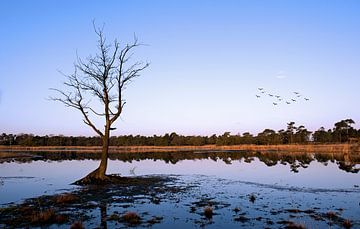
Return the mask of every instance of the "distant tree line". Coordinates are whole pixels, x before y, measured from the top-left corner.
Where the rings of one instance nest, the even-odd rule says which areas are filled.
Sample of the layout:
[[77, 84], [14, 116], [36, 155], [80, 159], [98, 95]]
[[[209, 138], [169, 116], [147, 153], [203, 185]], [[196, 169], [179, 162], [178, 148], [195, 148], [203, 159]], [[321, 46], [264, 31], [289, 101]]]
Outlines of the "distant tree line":
[[[110, 138], [110, 145], [115, 146], [172, 146], [191, 145], [198, 146], [211, 144], [222, 145], [229, 145], [252, 144], [260, 145], [281, 144], [297, 144], [320, 143], [343, 143], [347, 142], [352, 138], [360, 138], [360, 129], [355, 129], [352, 125], [356, 123], [351, 119], [346, 119], [335, 123], [333, 128], [327, 130], [323, 127], [313, 132], [309, 131], [302, 125], [296, 127], [294, 122], [287, 123], [287, 128], [276, 131], [270, 129], [266, 129], [255, 136], [247, 132], [242, 134], [232, 135], [228, 131], [221, 135], [203, 136], [187, 136], [179, 135], [174, 132], [170, 134], [149, 136], [132, 135], [114, 136]], [[29, 134], [22, 134], [16, 135], [3, 133], [0, 137], [0, 145], [44, 146], [102, 146], [101, 137], [67, 136], [60, 135], [56, 136], [40, 136]]]

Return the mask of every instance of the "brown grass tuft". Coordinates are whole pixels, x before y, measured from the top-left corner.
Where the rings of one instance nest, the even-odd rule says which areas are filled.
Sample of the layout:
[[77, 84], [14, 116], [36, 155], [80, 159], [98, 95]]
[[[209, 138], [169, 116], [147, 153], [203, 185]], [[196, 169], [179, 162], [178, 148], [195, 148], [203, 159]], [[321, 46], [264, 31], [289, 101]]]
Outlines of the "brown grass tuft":
[[74, 222], [70, 227], [70, 229], [84, 229], [85, 228], [82, 223], [83, 222], [78, 221], [76, 222]]
[[48, 209], [48, 210], [40, 212], [35, 213], [30, 217], [31, 223], [36, 224], [41, 224], [48, 223], [54, 220], [56, 216], [54, 210], [52, 209]]
[[64, 215], [57, 215], [55, 218], [56, 223], [60, 224], [65, 223], [68, 219], [68, 217]]
[[352, 227], [352, 224], [350, 220], [346, 219], [343, 223], [344, 228], [348, 228], [347, 229]]
[[212, 207], [208, 206], [207, 205], [204, 209], [204, 214], [206, 218], [211, 219], [213, 216], [213, 211]]
[[69, 203], [73, 202], [79, 198], [74, 195], [69, 193], [65, 194], [59, 195], [55, 197], [55, 202], [58, 204], [62, 204]]
[[300, 224], [293, 222], [289, 222], [287, 226], [285, 227], [288, 229], [306, 229], [305, 225], [304, 224]]
[[330, 219], [333, 219], [337, 217], [336, 213], [332, 211], [330, 211], [326, 213], [326, 217]]
[[140, 224], [141, 220], [141, 218], [137, 213], [133, 212], [127, 212], [122, 216], [122, 220], [127, 223], [133, 225], [135, 225]]
[[34, 209], [32, 207], [28, 206], [24, 205], [26, 206], [20, 206], [19, 211], [20, 211], [22, 215], [31, 215], [34, 211]]

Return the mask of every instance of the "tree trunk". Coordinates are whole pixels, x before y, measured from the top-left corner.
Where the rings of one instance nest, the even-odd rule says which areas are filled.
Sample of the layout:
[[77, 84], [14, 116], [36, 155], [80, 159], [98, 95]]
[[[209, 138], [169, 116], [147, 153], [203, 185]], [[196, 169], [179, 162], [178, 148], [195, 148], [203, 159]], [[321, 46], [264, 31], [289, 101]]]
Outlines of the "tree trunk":
[[83, 178], [73, 183], [74, 184], [81, 185], [94, 184], [98, 184], [105, 183], [110, 180], [108, 176], [106, 174], [108, 158], [109, 141], [110, 133], [110, 127], [107, 125], [105, 129], [105, 135], [102, 136], [102, 148], [101, 159], [99, 167], [93, 171]]
[[104, 135], [102, 141], [103, 146], [102, 147], [101, 160], [100, 164], [98, 168], [98, 178], [103, 179], [106, 177], [107, 164], [108, 158], [109, 140], [109, 131], [107, 130]]

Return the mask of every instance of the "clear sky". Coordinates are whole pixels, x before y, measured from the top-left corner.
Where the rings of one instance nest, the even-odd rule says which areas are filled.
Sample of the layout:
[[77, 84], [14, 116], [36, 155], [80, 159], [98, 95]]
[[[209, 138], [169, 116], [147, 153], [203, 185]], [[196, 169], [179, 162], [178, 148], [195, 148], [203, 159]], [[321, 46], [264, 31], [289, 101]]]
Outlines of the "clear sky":
[[[236, 134], [248, 131], [256, 133], [266, 128], [278, 130], [286, 127], [286, 122], [295, 121], [298, 125], [303, 124], [310, 130], [315, 130], [319, 127], [332, 128], [335, 122], [350, 117], [356, 122], [355, 127], [359, 128], [360, 116], [358, 102], [360, 94], [360, 1], [304, 1], [272, 1], [268, 0], [218, 1], [154, 1], [47, 1], [33, 1], [1, 0], [0, 8], [0, 132], [19, 133], [79, 135], [96, 135], [91, 129], [84, 125], [78, 112], [46, 99], [54, 93], [49, 88], [61, 88], [64, 78], [58, 71], [72, 73], [76, 52], [81, 58], [95, 53], [96, 39], [92, 26], [93, 19], [100, 24], [105, 23], [105, 32], [110, 40], [117, 38], [122, 43], [131, 42], [134, 32], [142, 43], [150, 44], [139, 49], [136, 58], [151, 62], [150, 67], [124, 91], [127, 103], [121, 119], [115, 125], [118, 129], [113, 134], [136, 134], [149, 135], [173, 132], [189, 135], [221, 134], [226, 131]], [[282, 101], [276, 106], [271, 103], [275, 100], [268, 96], [257, 97], [259, 87], [263, 87], [265, 91], [290, 99], [295, 96], [292, 92], [297, 91], [311, 100], [305, 101], [301, 96], [296, 103], [287, 104]]]

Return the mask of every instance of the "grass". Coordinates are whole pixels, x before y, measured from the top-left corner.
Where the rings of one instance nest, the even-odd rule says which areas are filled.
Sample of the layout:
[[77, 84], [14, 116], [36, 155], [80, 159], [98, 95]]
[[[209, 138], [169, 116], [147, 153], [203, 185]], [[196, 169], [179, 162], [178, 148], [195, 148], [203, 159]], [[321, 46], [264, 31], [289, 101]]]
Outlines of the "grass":
[[76, 222], [74, 222], [70, 227], [70, 229], [84, 229], [85, 228], [82, 223], [83, 222], [78, 221]]
[[212, 207], [208, 206], [207, 205], [204, 209], [204, 214], [206, 218], [211, 219], [212, 218], [214, 213], [213, 214], [213, 210]]
[[330, 211], [326, 213], [326, 217], [330, 219], [335, 219], [337, 216], [338, 215], [334, 212], [332, 211]]
[[78, 197], [72, 194], [68, 193], [64, 194], [56, 196], [55, 197], [55, 202], [58, 204], [62, 204], [71, 203], [77, 200], [78, 198]]
[[287, 229], [306, 229], [305, 225], [303, 224], [301, 224], [293, 222], [289, 222], [286, 226]]
[[49, 209], [44, 211], [38, 212], [36, 212], [31, 215], [30, 220], [32, 224], [45, 224], [49, 223], [53, 221], [55, 221], [56, 217], [55, 211], [53, 209]]
[[137, 225], [141, 223], [141, 218], [137, 213], [133, 212], [127, 212], [121, 217], [124, 222], [129, 224], [130, 225]]
[[350, 220], [346, 219], [347, 220], [344, 220], [343, 224], [344, 228], [351, 228], [352, 226], [352, 224]]

